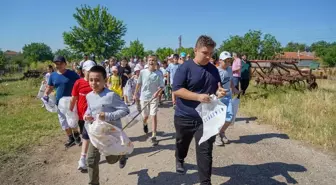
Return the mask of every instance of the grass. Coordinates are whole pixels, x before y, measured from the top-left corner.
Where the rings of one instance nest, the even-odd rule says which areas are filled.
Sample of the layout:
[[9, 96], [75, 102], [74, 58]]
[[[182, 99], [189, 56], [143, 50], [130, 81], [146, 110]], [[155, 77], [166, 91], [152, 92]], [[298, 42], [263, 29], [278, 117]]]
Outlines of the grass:
[[281, 87], [277, 88], [269, 86], [265, 89], [261, 87], [250, 86], [245, 97], [241, 99], [240, 111], [245, 115], [258, 117], [260, 123], [273, 124], [287, 133], [292, 138], [305, 141], [309, 143], [321, 146], [325, 149], [336, 152], [336, 81], [324, 80], [318, 80], [319, 90], [310, 91], [303, 89], [299, 90], [291, 89], [287, 87]]
[[57, 130], [61, 129], [57, 120], [57, 115], [48, 112], [43, 108], [41, 106], [42, 102], [36, 98], [37, 93], [42, 79], [29, 79], [29, 80], [6, 82], [0, 83], [0, 150], [0, 161], [4, 161], [16, 156], [16, 155], [25, 151], [30, 147], [42, 142], [44, 136], [52, 137], [58, 134]]

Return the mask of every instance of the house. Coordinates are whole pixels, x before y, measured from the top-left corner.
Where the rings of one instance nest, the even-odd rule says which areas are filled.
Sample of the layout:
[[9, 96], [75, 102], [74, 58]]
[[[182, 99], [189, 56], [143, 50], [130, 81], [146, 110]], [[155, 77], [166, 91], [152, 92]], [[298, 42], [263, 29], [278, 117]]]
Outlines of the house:
[[4, 52], [4, 55], [8, 57], [12, 57], [20, 54], [21, 53], [14, 51], [8, 50]]
[[316, 56], [314, 52], [301, 52], [297, 51], [299, 52], [285, 52], [277, 57], [279, 59], [287, 59], [294, 60], [298, 62], [297, 66], [300, 67], [308, 67], [313, 69], [317, 69], [319, 66], [319, 61], [318, 63], [319, 58], [317, 57]]

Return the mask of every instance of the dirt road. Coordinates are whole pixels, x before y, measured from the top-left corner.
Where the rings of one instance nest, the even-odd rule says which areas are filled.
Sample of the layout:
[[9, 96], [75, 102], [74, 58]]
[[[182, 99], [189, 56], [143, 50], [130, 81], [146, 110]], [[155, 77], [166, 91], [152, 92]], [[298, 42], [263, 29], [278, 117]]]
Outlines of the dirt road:
[[[274, 185], [293, 184], [332, 185], [336, 184], [336, 162], [333, 158], [299, 142], [292, 140], [285, 134], [280, 133], [270, 126], [266, 125], [258, 125], [253, 118], [247, 118], [239, 117], [237, 123], [228, 130], [227, 135], [233, 142], [223, 147], [214, 147], [213, 158], [213, 172], [212, 181], [214, 185], [222, 184], [229, 185]], [[121, 170], [117, 165], [108, 165], [102, 158], [100, 169], [101, 184], [118, 185], [146, 185], [154, 184], [165, 185], [198, 184], [197, 168], [195, 158], [195, 145], [193, 140], [186, 162], [187, 174], [183, 175], [175, 174], [174, 141], [173, 110], [167, 106], [160, 109], [159, 118], [158, 134], [160, 142], [158, 146], [152, 147], [143, 132], [140, 123], [126, 131], [133, 141], [136, 147], [125, 168]], [[87, 184], [88, 176], [76, 170], [81, 148], [76, 146], [65, 151], [62, 144], [64, 136], [53, 139], [50, 143], [36, 148], [31, 157], [22, 168], [18, 169], [11, 178], [3, 179], [1, 184], [71, 185], [78, 184], [82, 185]]]

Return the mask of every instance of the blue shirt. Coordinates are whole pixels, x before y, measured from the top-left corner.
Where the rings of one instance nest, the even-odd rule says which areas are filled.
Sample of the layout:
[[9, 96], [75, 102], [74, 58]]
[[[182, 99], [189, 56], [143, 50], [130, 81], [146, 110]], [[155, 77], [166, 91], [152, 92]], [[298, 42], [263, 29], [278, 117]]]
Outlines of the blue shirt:
[[[192, 92], [199, 94], [215, 94], [218, 88], [218, 84], [221, 80], [220, 79], [219, 73], [216, 67], [210, 63], [204, 66], [197, 65], [194, 61], [190, 60], [192, 61], [185, 62], [177, 68], [176, 74], [174, 78], [173, 91], [176, 91], [182, 88], [184, 88]], [[176, 103], [175, 116], [188, 118], [195, 119], [201, 119], [199, 115], [195, 109], [201, 102], [196, 101], [181, 99], [183, 98], [176, 97]]]
[[218, 68], [219, 73], [221, 80], [222, 87], [226, 90], [228, 90], [226, 95], [227, 97], [231, 97], [232, 92], [231, 91], [231, 81], [233, 77], [233, 75], [232, 68], [230, 67], [225, 68], [227, 69]]
[[173, 83], [173, 80], [176, 72], [178, 68], [178, 67], [181, 65], [177, 64], [170, 63], [167, 68], [166, 71], [169, 72], [170, 76], [170, 85], [174, 84]]
[[156, 92], [157, 92], [160, 87], [162, 88], [164, 87], [163, 76], [161, 70], [151, 71], [148, 69], [144, 69], [142, 70], [141, 70], [137, 83], [141, 85], [141, 91], [140, 100], [145, 101], [149, 101], [155, 93]]
[[52, 87], [56, 88], [56, 103], [57, 105], [59, 101], [62, 97], [67, 96], [71, 96], [72, 89], [74, 85], [75, 82], [80, 78], [77, 73], [71, 70], [66, 70], [65, 73], [61, 74], [60, 74], [56, 72], [51, 73], [48, 83], [49, 86], [54, 86]]

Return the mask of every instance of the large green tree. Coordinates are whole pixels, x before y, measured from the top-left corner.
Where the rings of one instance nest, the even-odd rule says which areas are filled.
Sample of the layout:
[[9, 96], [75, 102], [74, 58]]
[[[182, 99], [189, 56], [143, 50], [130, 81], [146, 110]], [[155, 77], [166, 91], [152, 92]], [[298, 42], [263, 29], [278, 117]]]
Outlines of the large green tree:
[[321, 57], [324, 63], [329, 66], [332, 67], [336, 66], [336, 44], [334, 45], [332, 45], [325, 50], [325, 54], [322, 56]]
[[3, 69], [6, 63], [6, 58], [3, 51], [1, 49], [0, 52], [0, 69]]
[[101, 57], [107, 58], [117, 53], [121, 50], [125, 43], [122, 37], [125, 35], [127, 29], [123, 21], [119, 20], [115, 17], [111, 15], [106, 7], [102, 7], [98, 5], [97, 7], [93, 8], [87, 5], [84, 5], [79, 8], [76, 8], [76, 12], [73, 16], [77, 22], [79, 26], [75, 26], [68, 32], [64, 32], [63, 36], [65, 44], [69, 46], [73, 50], [78, 53], [83, 52], [91, 54], [95, 54], [96, 56]]
[[128, 58], [136, 56], [141, 58], [145, 56], [145, 52], [143, 44], [138, 40], [135, 40], [130, 42], [130, 46], [122, 49], [121, 51], [121, 55], [125, 57], [129, 57]]
[[174, 53], [174, 50], [171, 48], [163, 47], [165, 48], [158, 48], [155, 53], [158, 57], [160, 61], [163, 61], [164, 60], [169, 56]]
[[177, 49], [176, 48], [176, 53], [179, 54], [182, 52], [184, 52], [188, 55], [189, 54], [191, 58], [194, 58], [194, 48], [191, 47], [187, 48], [182, 47]]
[[152, 50], [148, 50], [144, 52], [146, 53], [143, 55], [147, 56], [155, 54], [156, 53]]
[[47, 45], [43, 43], [30, 43], [32, 44], [25, 45], [22, 50], [23, 50], [23, 54], [25, 58], [26, 59], [30, 62], [36, 62], [41, 61], [52, 60], [53, 58], [53, 54], [51, 48]]
[[280, 42], [276, 40], [275, 36], [274, 36], [270, 34], [265, 34], [263, 40], [261, 42], [260, 53], [260, 57], [273, 58], [274, 56], [282, 51], [281, 43]]

